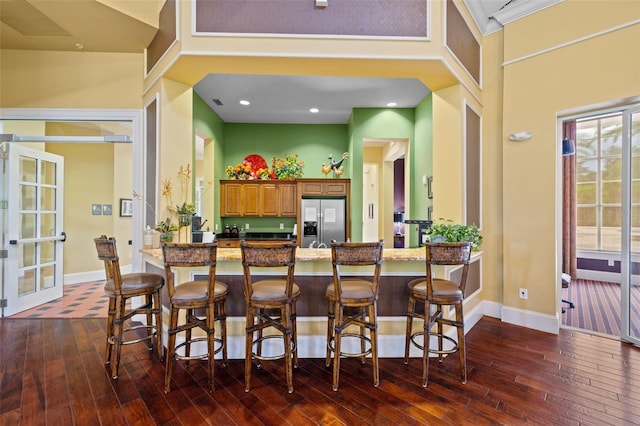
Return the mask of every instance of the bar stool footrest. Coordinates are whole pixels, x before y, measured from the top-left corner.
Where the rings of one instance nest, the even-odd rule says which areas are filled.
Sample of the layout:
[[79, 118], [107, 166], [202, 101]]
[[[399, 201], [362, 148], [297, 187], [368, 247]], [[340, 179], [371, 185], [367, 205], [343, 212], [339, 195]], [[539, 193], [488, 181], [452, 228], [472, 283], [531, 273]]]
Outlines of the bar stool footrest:
[[[199, 342], [206, 342], [208, 338], [204, 337], [198, 337], [181, 343], [176, 346], [174, 355], [175, 359], [180, 360], [198, 360], [207, 359], [208, 355], [207, 353], [187, 356], [181, 355], [178, 353], [178, 349], [187, 345]], [[214, 341], [217, 347], [214, 351], [214, 355], [218, 353], [222, 350], [223, 346], [222, 339], [218, 338], [214, 338]]]
[[[348, 338], [357, 338], [364, 341], [369, 343], [369, 347], [367, 351], [356, 353], [340, 352], [340, 357], [351, 358], [357, 358], [369, 355], [372, 353], [371, 341], [369, 337], [360, 334], [354, 333], [343, 333], [342, 336], [343, 338], [347, 337]], [[334, 338], [331, 338], [327, 344], [331, 352], [335, 352], [334, 343]]]
[[[285, 353], [280, 354], [271, 356], [258, 355], [252, 351], [251, 358], [263, 361], [268, 360], [266, 361], [282, 359], [285, 357]], [[280, 339], [284, 340], [284, 335], [268, 335], [257, 339], [252, 342], [252, 346], [262, 342], [269, 339]], [[294, 353], [296, 349], [296, 344], [292, 338], [291, 343], [291, 352]]]
[[[431, 353], [443, 355], [444, 354], [451, 354], [457, 352], [459, 348], [458, 343], [452, 338], [446, 335], [438, 333], [429, 333], [429, 336], [441, 337], [446, 340], [454, 346], [449, 349], [443, 349], [442, 351], [435, 349], [428, 348], [428, 352]], [[424, 335], [423, 331], [418, 332], [414, 333], [410, 336], [410, 340], [412, 344], [421, 350], [424, 350], [424, 346], [416, 341], [417, 336], [425, 336]], [[424, 343], [424, 337], [423, 338]]]
[[[122, 335], [128, 332], [134, 331], [139, 329], [143, 329], [152, 330], [153, 333], [143, 337], [137, 339], [127, 340], [122, 340], [121, 345], [127, 345], [141, 342], [146, 340], [150, 340], [157, 335], [157, 327], [154, 325], [139, 325], [125, 328], [122, 331]], [[110, 336], [108, 339], [109, 344], [114, 345], [115, 343], [115, 336]]]

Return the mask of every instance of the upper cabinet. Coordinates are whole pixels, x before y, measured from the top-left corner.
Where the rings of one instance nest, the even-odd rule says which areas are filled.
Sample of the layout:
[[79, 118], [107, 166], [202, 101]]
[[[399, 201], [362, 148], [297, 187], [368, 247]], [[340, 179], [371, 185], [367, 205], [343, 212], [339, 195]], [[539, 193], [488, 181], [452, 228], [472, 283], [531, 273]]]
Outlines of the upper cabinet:
[[349, 179], [333, 179], [322, 178], [318, 179], [302, 179], [298, 181], [299, 191], [301, 197], [308, 196], [347, 196], [349, 193]]
[[220, 209], [222, 217], [243, 216], [266, 217], [295, 217], [297, 213], [296, 195], [297, 191], [296, 183], [291, 181], [257, 180], [221, 180], [220, 187]]

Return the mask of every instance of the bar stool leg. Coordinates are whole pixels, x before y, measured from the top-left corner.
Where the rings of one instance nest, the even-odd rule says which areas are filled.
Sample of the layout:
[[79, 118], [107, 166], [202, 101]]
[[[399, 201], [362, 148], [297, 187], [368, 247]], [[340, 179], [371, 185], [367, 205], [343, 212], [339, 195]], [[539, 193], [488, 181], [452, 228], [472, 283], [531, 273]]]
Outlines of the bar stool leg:
[[326, 367], [329, 367], [331, 362], [331, 343], [334, 338], [335, 314], [335, 305], [333, 300], [329, 300], [328, 305], [328, 312], [327, 335], [326, 358]]
[[293, 353], [293, 367], [297, 369], [299, 365], [298, 358], [298, 354], [297, 323], [297, 314], [295, 301], [291, 306], [291, 317], [292, 331]]
[[165, 359], [165, 393], [168, 393], [170, 390], [170, 385], [175, 355], [175, 348], [177, 328], [178, 314], [178, 310], [174, 308], [171, 309], [170, 317], [168, 335], [167, 353]]
[[463, 307], [461, 303], [455, 306], [456, 316], [456, 323], [458, 338], [458, 347], [460, 362], [461, 378], [462, 384], [466, 383], [467, 379], [466, 368], [466, 352], [465, 339], [464, 328], [463, 311]]
[[222, 348], [223, 366], [228, 366], [227, 345], [227, 341], [226, 318], [226, 303], [223, 302], [217, 305], [218, 311], [218, 316], [220, 324], [221, 332]]
[[111, 360], [113, 351], [114, 327], [115, 316], [116, 310], [116, 297], [109, 297], [108, 315], [107, 324], [107, 334], [104, 364], [111, 364]]
[[425, 319], [423, 329], [423, 352], [422, 356], [423, 360], [423, 371], [422, 386], [426, 388], [428, 383], [429, 365], [429, 356], [430, 334], [430, 330], [433, 324], [432, 321], [432, 317], [430, 314], [430, 303], [425, 298]]
[[214, 379], [214, 374], [215, 344], [215, 309], [213, 305], [209, 305], [206, 309], [207, 338], [208, 356], [207, 355], [208, 366], [208, 378], [209, 392], [213, 392], [215, 390]]
[[161, 303], [160, 290], [153, 294], [153, 311], [155, 315], [155, 324], [156, 344], [156, 348], [158, 356], [160, 361], [164, 361], [164, 350], [162, 342], [163, 334], [162, 307]]
[[252, 361], [252, 349], [253, 337], [254, 317], [255, 313], [253, 308], [247, 306], [246, 323], [246, 340], [245, 363], [245, 392], [249, 392], [250, 388], [251, 367]]
[[[334, 326], [334, 334], [333, 377], [333, 390], [336, 391], [338, 390], [339, 377], [340, 365], [341, 341], [342, 328], [339, 326]], [[343, 308], [336, 301], [335, 314], [335, 324], [341, 324], [343, 315]]]
[[121, 318], [125, 310], [125, 298], [121, 297], [117, 297], [116, 308], [114, 330], [114, 340], [113, 338], [114, 345], [111, 364], [112, 370], [112, 378], [117, 380], [119, 372], [119, 364], [121, 353], [124, 326], [124, 322]]
[[[361, 338], [360, 341], [360, 353], [364, 354], [366, 350], [365, 340]], [[367, 320], [366, 319], [366, 309], [365, 307], [361, 307], [360, 309], [359, 307], [360, 313], [360, 315], [363, 321]], [[365, 328], [364, 324], [360, 324], [360, 334], [361, 336], [365, 336]], [[365, 365], [366, 361], [366, 355], [362, 355], [360, 358], [362, 366], [363, 365]], [[371, 318], [369, 318], [369, 321], [371, 321]]]
[[293, 389], [292, 376], [293, 376], [292, 359], [292, 349], [291, 345], [292, 341], [291, 307], [290, 304], [286, 304], [281, 310], [282, 320], [284, 331], [284, 344], [285, 366], [285, 372], [288, 389], [288, 393], [292, 393]]
[[[369, 321], [372, 325], [370, 329], [371, 350], [373, 369], [373, 378], [374, 386], [377, 387], [379, 386], [379, 370], [378, 359], [377, 336], [377, 305], [374, 301], [374, 303], [368, 307]], [[360, 340], [364, 342], [364, 338]]]
[[412, 332], [413, 316], [415, 308], [415, 301], [410, 295], [409, 297], [407, 311], [406, 329], [405, 336], [404, 364], [408, 364]]

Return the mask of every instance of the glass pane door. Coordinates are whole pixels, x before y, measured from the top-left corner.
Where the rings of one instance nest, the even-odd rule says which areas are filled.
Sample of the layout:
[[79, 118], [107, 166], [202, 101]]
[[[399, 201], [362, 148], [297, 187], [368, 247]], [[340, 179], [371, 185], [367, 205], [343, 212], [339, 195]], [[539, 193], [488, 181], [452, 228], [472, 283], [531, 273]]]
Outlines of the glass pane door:
[[5, 214], [2, 224], [3, 230], [3, 249], [8, 253], [2, 268], [2, 290], [6, 305], [1, 316], [8, 316], [63, 296], [63, 257], [62, 244], [64, 240], [63, 225], [63, 189], [64, 161], [62, 157], [42, 151], [32, 149], [13, 143], [5, 143], [0, 146], [0, 150], [3, 154], [3, 206]]
[[[640, 345], [640, 108], [625, 113], [623, 117], [623, 127], [625, 131], [623, 137], [624, 146], [623, 157], [626, 155], [629, 160], [624, 162], [628, 167], [628, 179], [624, 179], [630, 184], [624, 194], [629, 194], [627, 206], [623, 205], [624, 211], [628, 213], [628, 219], [623, 218], [623, 256], [623, 262], [621, 290], [622, 294], [621, 339]], [[624, 232], [625, 228], [629, 232]]]

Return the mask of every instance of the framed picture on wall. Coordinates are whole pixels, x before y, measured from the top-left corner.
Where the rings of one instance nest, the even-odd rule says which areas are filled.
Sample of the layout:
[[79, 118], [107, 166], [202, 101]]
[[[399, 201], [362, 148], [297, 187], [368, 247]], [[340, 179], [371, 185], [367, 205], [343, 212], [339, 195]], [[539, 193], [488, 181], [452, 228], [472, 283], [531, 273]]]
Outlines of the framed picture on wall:
[[102, 207], [102, 214], [105, 215], [112, 215], [112, 205], [110, 204], [103, 204]]
[[133, 214], [132, 207], [132, 199], [127, 199], [121, 198], [120, 201], [120, 217], [132, 217], [132, 212]]
[[102, 215], [102, 204], [92, 204], [92, 215]]

